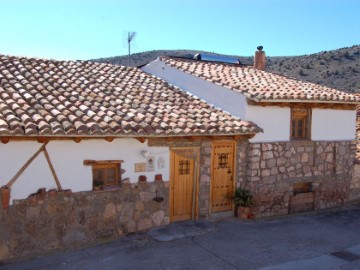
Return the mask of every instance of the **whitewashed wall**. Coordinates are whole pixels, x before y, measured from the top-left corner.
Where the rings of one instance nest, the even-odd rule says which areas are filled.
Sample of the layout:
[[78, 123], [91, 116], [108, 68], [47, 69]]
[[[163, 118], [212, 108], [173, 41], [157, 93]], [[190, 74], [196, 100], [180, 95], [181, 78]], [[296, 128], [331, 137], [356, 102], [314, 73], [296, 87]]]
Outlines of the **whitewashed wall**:
[[[159, 77], [176, 86], [188, 92], [225, 111], [246, 121], [252, 121], [264, 130], [264, 133], [258, 133], [250, 142], [265, 142], [286, 141], [290, 141], [290, 121], [291, 113], [290, 108], [283, 108], [274, 106], [270, 107], [252, 106], [247, 104], [245, 96], [240, 93], [231, 90], [206, 81], [195, 76], [191, 75], [172, 67], [165, 65], [166, 64], [158, 59], [141, 68], [145, 71]], [[355, 130], [356, 126], [355, 122], [356, 116], [356, 111], [321, 109], [313, 109], [312, 114], [312, 119], [311, 140], [353, 140], [355, 137]]]
[[289, 108], [274, 107], [268, 106], [270, 107], [253, 106], [249, 105], [247, 111], [246, 117], [246, 121], [251, 121], [255, 123], [263, 129], [264, 133], [257, 134], [254, 138], [249, 141], [253, 142], [268, 142], [285, 141], [289, 141], [290, 135], [290, 116], [291, 116]]
[[[129, 178], [131, 182], [138, 182], [138, 175], [146, 175], [148, 181], [153, 181], [155, 174], [161, 173], [164, 180], [169, 180], [169, 147], [148, 147], [146, 142], [142, 143], [134, 139], [116, 139], [110, 143], [104, 140], [84, 140], [79, 143], [71, 141], [51, 141], [46, 147], [63, 189], [70, 189], [74, 192], [92, 190], [92, 175], [91, 166], [84, 166], [82, 162], [86, 159], [101, 160], [124, 160], [121, 166], [126, 172], [122, 175], [122, 179]], [[48, 189], [56, 188], [56, 185], [44, 155], [41, 152], [38, 156], [11, 187], [11, 204], [13, 199], [18, 199], [27, 198], [30, 194], [35, 192], [40, 188], [44, 187]], [[27, 161], [42, 145], [36, 142], [10, 142], [7, 144], [0, 144], [0, 186], [5, 185], [19, 170]], [[147, 161], [140, 153], [144, 150], [149, 151], [155, 158], [156, 163], [154, 172], [145, 172], [135, 173], [135, 163], [143, 163]], [[158, 169], [157, 161], [160, 156], [165, 160], [165, 169]]]
[[320, 109], [312, 109], [312, 117], [311, 136], [312, 140], [355, 140], [356, 124], [356, 111], [346, 110]]
[[151, 62], [142, 68], [142, 70], [163, 79], [171, 84], [176, 86], [196, 96], [210, 104], [242, 119], [245, 119], [247, 103], [245, 96], [240, 93], [207, 81], [174, 68], [166, 65], [158, 59]]

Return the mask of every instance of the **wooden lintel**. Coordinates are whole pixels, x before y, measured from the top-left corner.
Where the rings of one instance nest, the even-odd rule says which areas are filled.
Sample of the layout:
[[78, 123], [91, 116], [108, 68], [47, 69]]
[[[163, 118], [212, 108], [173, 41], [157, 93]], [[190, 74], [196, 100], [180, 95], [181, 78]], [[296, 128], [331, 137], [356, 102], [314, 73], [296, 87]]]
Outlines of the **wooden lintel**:
[[210, 136], [193, 136], [189, 137], [189, 140], [193, 141], [200, 140], [210, 140], [213, 138]]
[[84, 160], [83, 163], [83, 165], [87, 165], [104, 164], [119, 164], [125, 162], [122, 160]]
[[114, 139], [114, 137], [106, 137], [105, 140], [109, 142], [112, 142]]
[[254, 134], [247, 134], [245, 135], [236, 135], [234, 136], [234, 140], [241, 141], [247, 140], [252, 138], [256, 135]]
[[140, 137], [135, 138], [141, 143], [144, 143], [146, 140], [146, 138]]
[[211, 136], [211, 140], [233, 140], [234, 138], [234, 136]]
[[1, 141], [3, 144], [7, 144], [10, 140], [10, 138], [8, 137], [1, 137]]
[[266, 107], [269, 106], [283, 107], [296, 108], [307, 108], [312, 109], [317, 108], [322, 109], [326, 109], [347, 110], [356, 110], [357, 104], [352, 104], [332, 103], [319, 103], [313, 102], [315, 103], [309, 102], [270, 102], [272, 101], [266, 102], [257, 102], [250, 100], [248, 100], [248, 104], [250, 105]]

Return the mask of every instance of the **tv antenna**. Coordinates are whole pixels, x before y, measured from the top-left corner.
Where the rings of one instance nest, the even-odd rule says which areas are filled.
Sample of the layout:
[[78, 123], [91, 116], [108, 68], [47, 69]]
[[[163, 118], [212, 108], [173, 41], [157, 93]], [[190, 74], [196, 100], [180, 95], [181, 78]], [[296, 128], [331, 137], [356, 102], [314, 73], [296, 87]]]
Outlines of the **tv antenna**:
[[131, 52], [130, 54], [131, 41], [135, 38], [136, 34], [136, 32], [128, 32], [127, 43], [128, 41], [128, 66], [130, 66], [130, 56]]

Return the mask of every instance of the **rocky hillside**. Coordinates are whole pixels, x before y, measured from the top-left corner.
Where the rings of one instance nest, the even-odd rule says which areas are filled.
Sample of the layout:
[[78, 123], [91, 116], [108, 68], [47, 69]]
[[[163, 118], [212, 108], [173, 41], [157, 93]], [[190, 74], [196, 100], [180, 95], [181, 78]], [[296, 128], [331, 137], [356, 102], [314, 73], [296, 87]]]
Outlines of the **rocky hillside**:
[[326, 51], [315, 54], [291, 57], [272, 57], [268, 58], [267, 66], [267, 70], [273, 72], [320, 84], [335, 88], [343, 91], [360, 93], [360, 46], [359, 45], [351, 47], [339, 49], [331, 51]]
[[[360, 45], [329, 51], [325, 51], [314, 54], [308, 55], [285, 57], [267, 57], [267, 70], [276, 73], [324, 85], [349, 92], [353, 92], [360, 93]], [[132, 54], [130, 58], [130, 66], [142, 66], [160, 56], [172, 56], [192, 58], [195, 53], [203, 52], [204, 51], [184, 50], [158, 50]], [[128, 65], [128, 59], [126, 55], [106, 58], [94, 59], [91, 61], [102, 62], [107, 62], [115, 64], [124, 65]], [[253, 64], [253, 56], [234, 56], [239, 58], [243, 64]]]

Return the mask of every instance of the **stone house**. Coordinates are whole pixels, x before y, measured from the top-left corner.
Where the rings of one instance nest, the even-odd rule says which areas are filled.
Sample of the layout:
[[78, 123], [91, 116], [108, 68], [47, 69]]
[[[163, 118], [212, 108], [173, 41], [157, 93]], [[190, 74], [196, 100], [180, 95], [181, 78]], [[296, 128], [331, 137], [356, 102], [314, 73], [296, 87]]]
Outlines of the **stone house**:
[[[238, 154], [243, 152], [244, 142], [262, 130], [257, 125], [218, 109], [156, 77], [134, 68], [78, 61], [59, 61], [0, 55], [0, 181], [2, 206], [0, 210], [0, 262], [43, 253], [55, 249], [64, 249], [146, 230], [152, 227], [166, 225], [174, 221], [207, 217], [214, 211], [228, 211], [232, 209], [231, 194], [238, 176], [243, 173]], [[210, 193], [213, 174], [217, 175], [216, 190]]]
[[[253, 192], [256, 202], [254, 213], [259, 217], [278, 215], [339, 205], [349, 200], [355, 143], [355, 107], [359, 99], [350, 94], [266, 72], [249, 66], [172, 58], [162, 58], [144, 67], [144, 71], [134, 68], [78, 61], [59, 61], [0, 55], [0, 181], [2, 205], [0, 209], [0, 261], [35, 255], [54, 249], [63, 249], [113, 238], [182, 220], [205, 218], [221, 213], [232, 214], [233, 208], [231, 197], [235, 188], [241, 185], [248, 187]], [[263, 69], [264, 58], [259, 52], [257, 57]], [[10, 202], [5, 198], [10, 190]]]
[[263, 129], [263, 133], [258, 134], [240, 146], [237, 158], [242, 167], [237, 179], [237, 185], [243, 185], [251, 190], [255, 198], [256, 204], [253, 210], [257, 217], [264, 217], [320, 209], [340, 205], [348, 201], [355, 188], [360, 186], [356, 177], [352, 178], [353, 163], [356, 145], [355, 138], [356, 107], [360, 100], [359, 97], [327, 87], [295, 79], [265, 71], [265, 53], [260, 46], [254, 57], [254, 66], [242, 65], [236, 61], [221, 62], [215, 56], [197, 55], [196, 59], [189, 59], [162, 57], [142, 67], [144, 71], [161, 78], [185, 91], [194, 95], [210, 104], [244, 120], [254, 122]]

